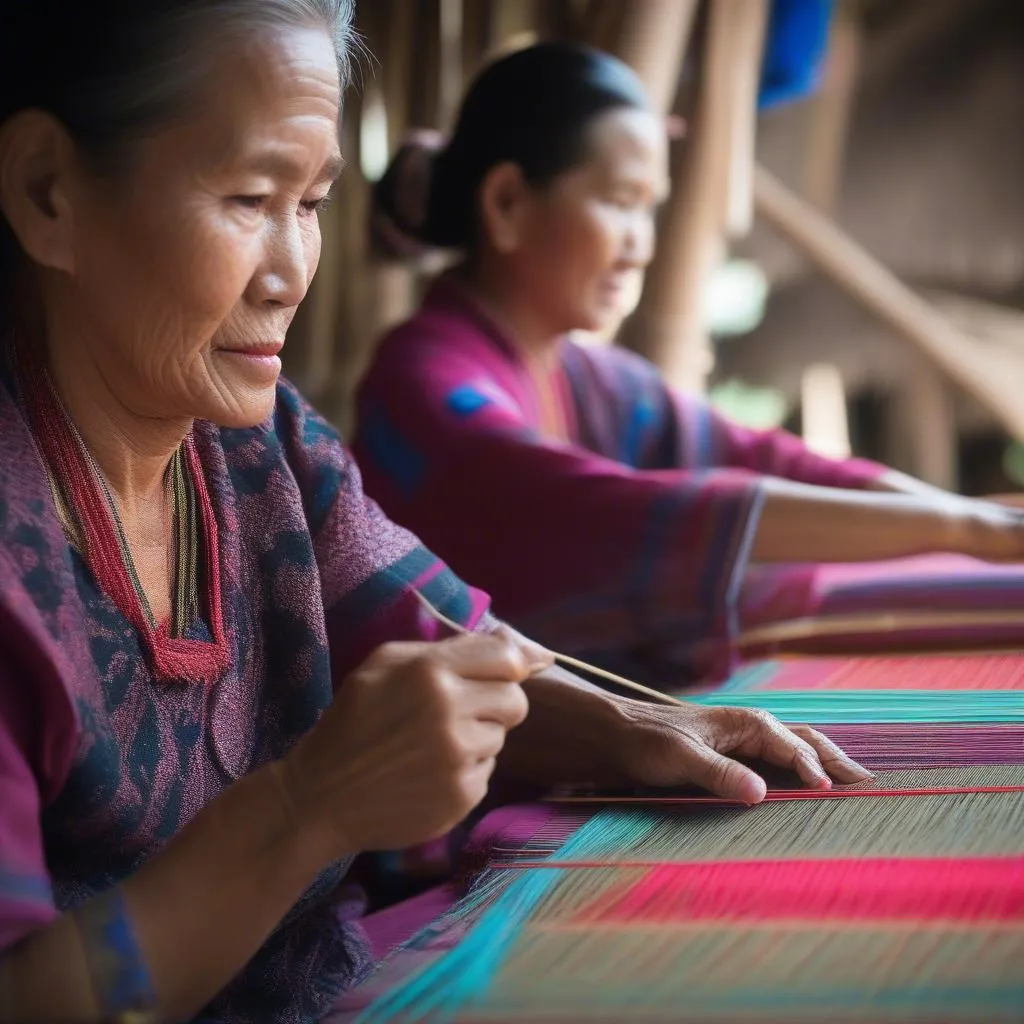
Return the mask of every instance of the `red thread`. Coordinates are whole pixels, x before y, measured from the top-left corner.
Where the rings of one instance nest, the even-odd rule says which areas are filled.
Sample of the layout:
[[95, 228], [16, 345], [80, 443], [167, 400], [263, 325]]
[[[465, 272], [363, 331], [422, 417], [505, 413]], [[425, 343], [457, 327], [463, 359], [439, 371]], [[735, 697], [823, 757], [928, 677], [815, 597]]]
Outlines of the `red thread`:
[[[1024, 786], [972, 786], [968, 787], [938, 787], [905, 789], [849, 788], [835, 788], [828, 790], [769, 790], [761, 802], [765, 803], [802, 800], [868, 797], [912, 797], [941, 795], [1011, 793], [1024, 792]], [[730, 799], [713, 796], [661, 796], [651, 795], [606, 796], [552, 796], [546, 799], [554, 803], [578, 804], [683, 805], [757, 806]]]
[[[813, 860], [693, 863], [661, 865], [647, 871], [642, 879], [588, 904], [572, 917], [573, 924], [662, 923], [700, 920], [742, 919], [749, 920], [937, 920], [1010, 922], [1024, 919], [1024, 857], [1013, 858]], [[566, 866], [553, 861], [551, 867]]]

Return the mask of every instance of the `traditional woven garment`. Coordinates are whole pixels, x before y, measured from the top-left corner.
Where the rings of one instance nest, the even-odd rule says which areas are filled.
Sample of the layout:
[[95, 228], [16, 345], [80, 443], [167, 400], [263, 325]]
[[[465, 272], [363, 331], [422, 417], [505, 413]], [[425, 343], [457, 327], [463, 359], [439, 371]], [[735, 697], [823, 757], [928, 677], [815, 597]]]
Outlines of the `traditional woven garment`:
[[706, 700], [766, 707], [821, 726], [876, 772], [876, 779], [825, 796], [774, 788], [765, 803], [749, 809], [693, 794], [633, 793], [616, 801], [576, 795], [531, 808], [508, 810], [477, 839], [488, 846], [489, 861], [464, 899], [385, 963], [346, 1017], [364, 1022], [428, 1020], [493, 1021], [830, 1021], [1024, 1021], [1024, 658], [981, 655], [956, 657], [825, 659], [751, 665]]

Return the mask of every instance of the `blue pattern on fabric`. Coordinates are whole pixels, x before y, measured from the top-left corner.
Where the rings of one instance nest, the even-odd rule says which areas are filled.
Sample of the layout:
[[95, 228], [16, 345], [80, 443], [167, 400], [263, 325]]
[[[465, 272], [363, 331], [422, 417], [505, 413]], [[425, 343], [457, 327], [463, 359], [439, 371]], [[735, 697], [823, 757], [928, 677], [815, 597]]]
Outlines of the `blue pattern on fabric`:
[[425, 457], [397, 428], [384, 412], [377, 410], [367, 414], [361, 427], [363, 440], [367, 450], [379, 469], [384, 472], [397, 487], [408, 495], [417, 489], [425, 477], [427, 465]]
[[451, 411], [462, 417], [468, 417], [480, 409], [492, 404], [492, 400], [473, 386], [466, 384], [458, 387], [449, 393], [446, 404]]
[[50, 905], [52, 897], [52, 891], [48, 880], [44, 878], [17, 873], [0, 868], [0, 897], [8, 898], [19, 901], [40, 903]]

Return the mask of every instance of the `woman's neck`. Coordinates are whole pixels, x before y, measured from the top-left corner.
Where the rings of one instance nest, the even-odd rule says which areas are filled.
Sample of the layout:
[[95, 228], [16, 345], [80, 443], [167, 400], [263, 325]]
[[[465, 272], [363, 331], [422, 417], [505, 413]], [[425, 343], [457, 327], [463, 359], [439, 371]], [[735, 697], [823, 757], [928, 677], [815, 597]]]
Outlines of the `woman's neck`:
[[544, 317], [518, 294], [507, 276], [498, 268], [481, 261], [465, 264], [456, 271], [459, 278], [471, 291], [483, 309], [507, 337], [526, 364], [532, 368], [550, 370], [555, 363], [562, 335], [545, 323]]
[[135, 511], [147, 507], [164, 494], [166, 472], [174, 453], [193, 427], [190, 419], [171, 420], [141, 415], [126, 405], [96, 362], [90, 358], [90, 348], [85, 345], [64, 345], [51, 343], [49, 369], [53, 385], [65, 409], [116, 498], [123, 516], [133, 520]]

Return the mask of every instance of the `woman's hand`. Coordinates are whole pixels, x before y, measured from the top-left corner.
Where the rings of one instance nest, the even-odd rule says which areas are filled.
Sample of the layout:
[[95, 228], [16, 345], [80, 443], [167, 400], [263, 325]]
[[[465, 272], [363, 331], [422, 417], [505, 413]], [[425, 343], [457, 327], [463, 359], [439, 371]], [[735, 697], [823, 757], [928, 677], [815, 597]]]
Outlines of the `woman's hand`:
[[527, 714], [527, 699], [519, 683], [532, 673], [551, 665], [550, 656], [536, 645], [520, 642], [508, 630], [487, 636], [463, 636], [438, 643], [398, 643], [382, 646], [341, 685], [332, 707], [281, 765], [282, 778], [302, 827], [314, 826], [314, 834], [335, 857], [359, 851], [403, 848], [443, 835], [463, 819], [483, 798], [507, 732], [521, 723]]
[[829, 789], [833, 782], [852, 783], [871, 778], [870, 773], [858, 765], [829, 740], [807, 726], [788, 727], [766, 712], [746, 709], [710, 707], [681, 703], [678, 708], [630, 702], [628, 710], [622, 706], [628, 720], [616, 746], [623, 772], [638, 784], [657, 786], [697, 785], [721, 797], [749, 804], [760, 802], [766, 792], [766, 784], [759, 774], [733, 758], [759, 760], [792, 770], [809, 789]]
[[993, 503], [1012, 508], [1020, 509], [1024, 509], [1024, 493], [1001, 493], [1003, 494], [988, 495], [983, 500], [987, 502]]
[[954, 497], [952, 499], [958, 540], [953, 550], [981, 559], [996, 562], [1024, 562], [1024, 505], [1019, 496], [1003, 496], [998, 500]]

